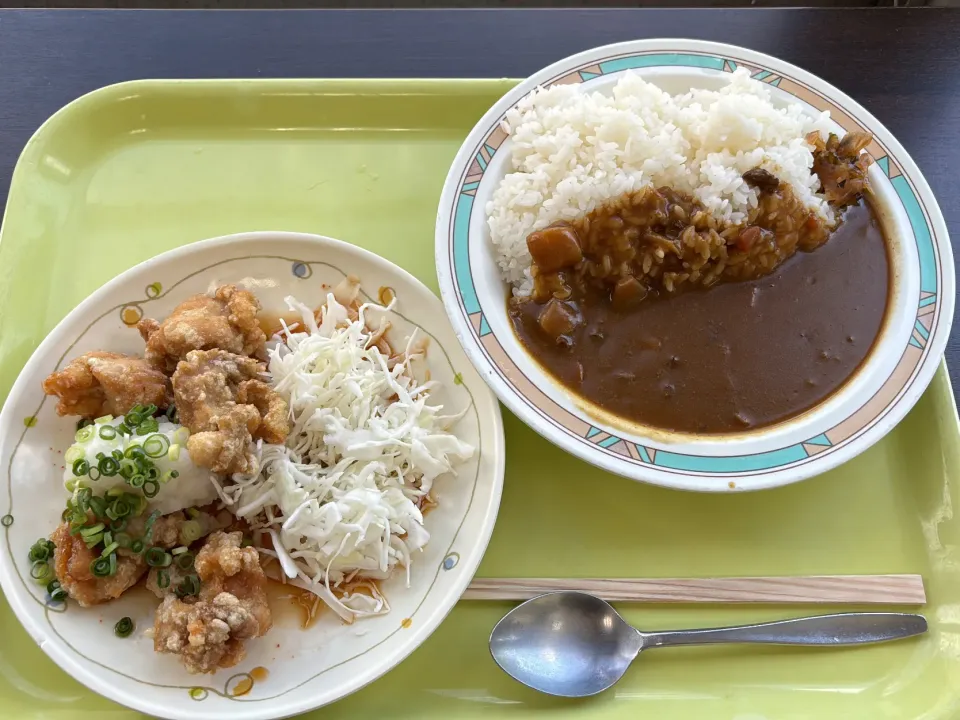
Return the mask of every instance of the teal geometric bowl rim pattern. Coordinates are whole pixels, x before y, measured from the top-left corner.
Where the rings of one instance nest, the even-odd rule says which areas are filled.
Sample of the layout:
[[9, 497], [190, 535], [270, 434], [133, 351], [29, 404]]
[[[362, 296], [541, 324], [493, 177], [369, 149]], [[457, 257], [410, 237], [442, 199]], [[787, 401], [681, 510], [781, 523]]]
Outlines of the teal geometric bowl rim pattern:
[[[768, 451], [727, 456], [671, 452], [610, 434], [550, 400], [508, 356], [486, 320], [474, 285], [470, 261], [470, 243], [485, 241], [468, 230], [476, 192], [492, 158], [508, 135], [499, 127], [503, 115], [486, 123], [489, 130], [470, 152], [472, 159], [461, 173], [452, 196], [453, 207], [441, 205], [440, 216], [449, 209], [449, 222], [446, 228], [446, 256], [458, 312], [490, 367], [540, 419], [566, 434], [570, 440], [613, 459], [671, 474], [703, 477], [759, 475], [801, 466], [834, 453], [879, 423], [915, 383], [934, 343], [930, 341], [933, 331], [948, 332], [953, 309], [953, 298], [943, 298], [944, 275], [943, 248], [950, 254], [949, 238], [940, 234], [929, 216], [941, 213], [935, 203], [929, 208], [902, 165], [877, 138], [868, 148], [878, 167], [884, 172], [911, 225], [920, 263], [920, 286], [913, 332], [895, 368], [879, 390], [843, 421], [816, 436]], [[786, 70], [762, 68], [755, 59], [745, 60], [735, 52], [714, 52], [646, 50], [612, 54], [565, 69], [540, 84], [577, 84], [632, 69], [681, 66], [731, 73], [740, 66], [748, 67], [753, 78], [779, 88], [820, 110], [830, 110], [832, 119], [848, 129], [863, 129], [878, 137], [856, 113], [840, 106]], [[946, 273], [954, 271], [948, 257]]]

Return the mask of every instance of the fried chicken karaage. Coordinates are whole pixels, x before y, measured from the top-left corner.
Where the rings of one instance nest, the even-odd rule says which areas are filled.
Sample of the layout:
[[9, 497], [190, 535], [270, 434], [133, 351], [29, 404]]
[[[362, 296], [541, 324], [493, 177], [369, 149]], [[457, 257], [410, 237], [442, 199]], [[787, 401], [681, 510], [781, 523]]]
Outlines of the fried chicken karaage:
[[[98, 453], [95, 459], [81, 458], [63, 472], [77, 483], [61, 522], [48, 541], [42, 538], [30, 553], [35, 568], [55, 574], [60, 586], [47, 585], [52, 598], [64, 601], [64, 594], [84, 608], [114, 600], [146, 577], [145, 586], [162, 600], [155, 613], [154, 644], [157, 652], [177, 655], [190, 673], [209, 673], [235, 665], [245, 657], [245, 641], [264, 635], [273, 624], [257, 548], [241, 546], [245, 525], [228, 511], [209, 504], [161, 516], [160, 485], [174, 479], [195, 481], [158, 465], [180, 461], [184, 441], [192, 464], [222, 474], [256, 472], [255, 441], [282, 444], [292, 429], [288, 404], [265, 381], [265, 335], [258, 322], [259, 302], [251, 292], [224, 284], [211, 294], [198, 295], [181, 302], [163, 322], [145, 318], [136, 325], [146, 344], [144, 358], [108, 352], [90, 352], [74, 360], [42, 382], [45, 393], [59, 397], [57, 413], [95, 419], [105, 415], [126, 416], [99, 428], [93, 439], [120, 443], [117, 454]], [[127, 479], [119, 495], [81, 484], [104, 476]], [[127, 437], [135, 433], [143, 442], [127, 448]], [[165, 423], [179, 424], [191, 432], [169, 429]], [[203, 543], [195, 558], [188, 548]], [[196, 482], [208, 482], [204, 472]]]
[[[91, 571], [91, 565], [99, 554], [91, 550], [80, 535], [71, 534], [68, 522], [62, 522], [50, 537], [55, 546], [54, 559], [54, 570], [57, 578], [68, 595], [82, 606], [87, 607], [115, 599], [136, 583], [148, 568], [141, 555], [122, 549], [117, 552], [117, 568], [115, 574], [104, 577], [95, 577]], [[170, 549], [179, 543], [181, 529], [186, 518], [181, 511], [156, 519], [152, 526], [149, 541], [150, 545]], [[140, 536], [147, 521], [143, 516], [132, 519], [127, 529], [136, 536]]]
[[115, 599], [137, 582], [148, 568], [141, 556], [130, 554], [118, 554], [116, 573], [106, 577], [95, 577], [91, 571], [91, 565], [98, 555], [92, 552], [81, 537], [72, 535], [68, 523], [64, 522], [52, 534], [51, 539], [56, 547], [54, 555], [54, 568], [57, 578], [70, 597], [82, 606], [87, 607]]
[[154, 631], [154, 647], [157, 652], [179, 655], [186, 669], [192, 673], [211, 673], [221, 668], [232, 667], [242, 660], [245, 654], [243, 641], [264, 635], [273, 624], [266, 593], [266, 578], [259, 564], [259, 554], [255, 548], [241, 548], [242, 532], [215, 532], [207, 541], [196, 557], [195, 568], [201, 583], [199, 595], [195, 598], [180, 599], [174, 594], [167, 594], [156, 613]]
[[62, 415], [77, 415], [91, 419], [104, 415], [123, 415], [137, 405], [155, 405], [159, 408], [166, 408], [171, 398], [169, 381], [163, 373], [155, 369], [142, 358], [109, 352], [93, 351], [76, 358], [61, 370], [51, 374], [42, 383], [44, 393], [58, 397], [57, 414]]
[[172, 380], [180, 421], [192, 433], [186, 444], [193, 463], [220, 473], [246, 473], [253, 467], [250, 449], [253, 438], [275, 443], [283, 443], [290, 430], [289, 411], [285, 401], [258, 378], [264, 369], [262, 364], [252, 359], [221, 350], [191, 351], [178, 366]]
[[289, 407], [282, 397], [265, 383], [259, 380], [249, 380], [240, 384], [237, 391], [237, 402], [244, 405], [248, 404], [255, 407], [260, 416], [260, 424], [255, 436], [267, 443], [282, 444], [285, 440], [290, 431]]
[[254, 294], [231, 285], [224, 285], [217, 289], [213, 297], [206, 295], [196, 295], [183, 302], [162, 322], [147, 318], [140, 321], [137, 327], [146, 343], [146, 359], [156, 368], [172, 373], [179, 362], [194, 350], [220, 349], [243, 356], [262, 356], [266, 337], [256, 318], [261, 305]]

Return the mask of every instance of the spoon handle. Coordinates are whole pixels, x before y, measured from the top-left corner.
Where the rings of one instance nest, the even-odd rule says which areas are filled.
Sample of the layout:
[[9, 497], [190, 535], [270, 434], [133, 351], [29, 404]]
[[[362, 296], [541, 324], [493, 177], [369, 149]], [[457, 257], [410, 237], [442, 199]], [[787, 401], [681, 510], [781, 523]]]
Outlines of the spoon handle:
[[643, 648], [724, 643], [751, 643], [820, 646], [855, 645], [881, 642], [904, 638], [924, 633], [928, 628], [926, 619], [922, 615], [899, 613], [842, 613], [751, 625], [709, 629], [640, 633]]

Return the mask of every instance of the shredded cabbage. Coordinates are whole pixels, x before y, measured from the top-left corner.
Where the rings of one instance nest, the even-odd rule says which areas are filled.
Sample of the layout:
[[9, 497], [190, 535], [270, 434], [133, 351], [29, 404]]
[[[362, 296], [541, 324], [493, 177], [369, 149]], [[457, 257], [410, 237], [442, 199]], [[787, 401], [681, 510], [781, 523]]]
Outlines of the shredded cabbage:
[[420, 509], [438, 476], [455, 471], [455, 465], [472, 456], [475, 450], [447, 430], [459, 416], [442, 416], [442, 406], [428, 404], [432, 382], [417, 382], [409, 364], [422, 354], [411, 337], [403, 354], [391, 358], [380, 350], [387, 346], [379, 340], [387, 326], [372, 330], [364, 319], [372, 303], [351, 312], [330, 293], [321, 311], [319, 325], [310, 309], [288, 296], [287, 305], [302, 314], [302, 326], [284, 327], [283, 340], [271, 347], [268, 369], [273, 387], [289, 404], [294, 425], [285, 445], [263, 445], [258, 449], [259, 469], [254, 475], [233, 477], [235, 485], [223, 488], [233, 501], [235, 514], [250, 520], [253, 527], [268, 530], [284, 573], [315, 592], [347, 621], [388, 611], [385, 599], [376, 593], [349, 592], [337, 586], [359, 578], [385, 579], [398, 567], [406, 569], [408, 585], [412, 554], [429, 541]]

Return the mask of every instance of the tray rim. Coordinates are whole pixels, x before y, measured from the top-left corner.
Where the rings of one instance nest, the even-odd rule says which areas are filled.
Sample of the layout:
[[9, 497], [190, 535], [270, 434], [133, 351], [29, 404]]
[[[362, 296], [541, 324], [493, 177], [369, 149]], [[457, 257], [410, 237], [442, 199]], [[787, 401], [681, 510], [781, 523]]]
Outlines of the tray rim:
[[[255, 78], [250, 80], [217, 79], [163, 80], [156, 79], [146, 80], [135, 80], [102, 87], [85, 94], [65, 105], [47, 119], [33, 134], [19, 157], [11, 178], [11, 197], [17, 178], [17, 171], [21, 169], [21, 163], [25, 154], [43, 130], [49, 130], [48, 125], [62, 113], [70, 108], [81, 100], [113, 88], [134, 85], [162, 85], [172, 82], [178, 84], [201, 85], [223, 83], [273, 83], [272, 79]], [[426, 81], [431, 84], [492, 82], [515, 82], [507, 79], [499, 80], [473, 78], [455, 79], [438, 79], [432, 78], [424, 79], [406, 78], [398, 79], [360, 78], [356, 79], [338, 78], [334, 82], [351, 83], [358, 82], [368, 84], [383, 82], [390, 83], [412, 81], [417, 82]], [[946, 359], [941, 357], [934, 380], [939, 372], [943, 370], [945, 386], [941, 390], [947, 390], [952, 418], [948, 432], [960, 434], [960, 419], [957, 414], [957, 399], [947, 369]], [[11, 209], [9, 196], [4, 211], [3, 221], [7, 219], [7, 211]], [[283, 82], [317, 82], [314, 80], [294, 80], [278, 79]], [[0, 228], [0, 241], [3, 237], [2, 228]], [[331, 81], [320, 79], [325, 83]]]
[[[69, 101], [53, 112], [33, 131], [21, 150], [11, 172], [9, 186], [3, 214], [0, 218], [0, 253], [3, 248], [4, 231], [17, 179], [23, 172], [29, 154], [51, 129], [54, 125], [75, 113], [87, 110], [87, 106], [107, 95], [144, 88], [149, 90], [182, 88], [201, 89], [208, 87], [248, 86], [254, 89], [276, 87], [309, 85], [329, 88], [330, 90], [345, 89], [358, 83], [362, 89], [369, 89], [369, 94], [388, 95], [393, 93], [373, 92], [378, 88], [395, 86], [398, 91], [420, 86], [431, 92], [424, 93], [443, 97], [445, 87], [467, 87], [504, 85], [504, 92], [520, 82], [521, 78], [464, 78], [410, 77], [392, 78], [374, 77], [352, 78], [347, 77], [329, 78], [146, 78], [127, 80], [105, 85], [86, 92]], [[331, 94], [318, 91], [318, 95]]]

